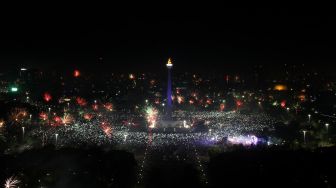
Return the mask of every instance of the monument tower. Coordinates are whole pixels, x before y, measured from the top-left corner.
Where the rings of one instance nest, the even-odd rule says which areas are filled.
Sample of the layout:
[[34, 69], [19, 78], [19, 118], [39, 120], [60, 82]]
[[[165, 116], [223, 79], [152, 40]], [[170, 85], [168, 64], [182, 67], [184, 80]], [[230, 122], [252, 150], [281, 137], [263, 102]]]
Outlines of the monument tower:
[[171, 70], [173, 66], [171, 58], [169, 58], [167, 64], [166, 64], [168, 71], [167, 88], [167, 109], [166, 107], [167, 111], [167, 118], [170, 119], [172, 114], [172, 85], [171, 74]]

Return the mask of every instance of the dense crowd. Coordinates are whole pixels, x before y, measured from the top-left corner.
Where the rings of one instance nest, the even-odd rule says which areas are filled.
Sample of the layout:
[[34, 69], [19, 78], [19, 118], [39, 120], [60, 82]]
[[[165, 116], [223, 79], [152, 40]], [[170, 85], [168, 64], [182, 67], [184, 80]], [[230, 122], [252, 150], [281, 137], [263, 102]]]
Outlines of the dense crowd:
[[[173, 145], [189, 144], [191, 142], [198, 144], [210, 144], [224, 139], [230, 136], [237, 136], [251, 134], [256, 134], [266, 128], [272, 129], [272, 125], [274, 124], [274, 120], [265, 114], [243, 114], [236, 112], [203, 112], [181, 113], [181, 111], [177, 117], [175, 113], [175, 118], [180, 119], [187, 119], [187, 124], [191, 124], [189, 131], [180, 132], [180, 128], [173, 131], [175, 132], [165, 132], [159, 129], [153, 131], [149, 129], [144, 131], [137, 131], [133, 130], [129, 127], [119, 124], [117, 127], [117, 122], [113, 120], [109, 120], [108, 122], [114, 122], [113, 126], [107, 126], [102, 128], [102, 122], [98, 121], [99, 120], [88, 122], [76, 122], [72, 125], [56, 127], [43, 127], [38, 129], [34, 129], [30, 134], [34, 137], [41, 138], [44, 144], [53, 143], [60, 147], [67, 146], [95, 145], [104, 145], [108, 144], [132, 146], [139, 146], [143, 147], [149, 143], [154, 147], [159, 147]], [[203, 131], [193, 131], [193, 121], [195, 119], [204, 121], [204, 127]]]

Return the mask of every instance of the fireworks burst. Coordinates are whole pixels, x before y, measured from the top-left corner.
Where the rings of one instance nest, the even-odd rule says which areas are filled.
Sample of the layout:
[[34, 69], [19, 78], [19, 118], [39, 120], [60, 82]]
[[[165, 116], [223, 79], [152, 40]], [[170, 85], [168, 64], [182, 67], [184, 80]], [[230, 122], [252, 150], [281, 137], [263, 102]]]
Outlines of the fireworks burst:
[[87, 114], [84, 114], [83, 118], [86, 120], [90, 121], [93, 117], [93, 115], [89, 113], [85, 113]]
[[50, 93], [46, 92], [43, 94], [43, 99], [47, 102], [51, 101], [52, 99], [52, 97]]
[[147, 107], [146, 112], [146, 117], [147, 121], [149, 124], [148, 128], [149, 127], [150, 128], [154, 128], [157, 120], [158, 112], [155, 108], [149, 107]]
[[182, 96], [177, 96], [177, 100], [178, 104], [180, 104], [184, 102], [184, 97]]
[[3, 128], [5, 124], [5, 121], [2, 119], [0, 119], [0, 128]]
[[96, 111], [100, 108], [99, 107], [98, 104], [93, 104], [92, 107], [93, 110]]
[[26, 110], [27, 109], [21, 108], [16, 108], [11, 111], [10, 119], [13, 121], [20, 122], [24, 120], [24, 118], [26, 118], [28, 114]]
[[18, 185], [20, 182], [20, 180], [13, 176], [9, 178], [5, 181], [4, 187], [7, 188], [16, 188], [20, 187]]
[[104, 103], [104, 108], [108, 111], [112, 111], [113, 109], [113, 104], [111, 103], [106, 103], [105, 105]]
[[58, 116], [55, 116], [53, 120], [54, 120], [54, 123], [51, 125], [56, 126], [57, 126], [61, 125], [62, 121], [62, 118]]
[[283, 100], [283, 102], [282, 100], [280, 104], [282, 108], [285, 108], [286, 106], [286, 100]]
[[44, 121], [46, 121], [48, 119], [48, 115], [44, 112], [41, 112], [39, 115], [40, 119]]
[[110, 125], [106, 122], [102, 122], [101, 125], [101, 127], [106, 136], [110, 138], [112, 137], [112, 129]]
[[243, 104], [243, 102], [239, 100], [236, 101], [236, 106], [239, 107], [241, 107]]
[[73, 119], [71, 115], [66, 113], [65, 113], [62, 119], [62, 123], [65, 125], [68, 125], [72, 123], [73, 121]]
[[87, 104], [87, 102], [84, 98], [78, 97], [76, 98], [76, 102], [77, 102], [79, 106], [86, 106]]

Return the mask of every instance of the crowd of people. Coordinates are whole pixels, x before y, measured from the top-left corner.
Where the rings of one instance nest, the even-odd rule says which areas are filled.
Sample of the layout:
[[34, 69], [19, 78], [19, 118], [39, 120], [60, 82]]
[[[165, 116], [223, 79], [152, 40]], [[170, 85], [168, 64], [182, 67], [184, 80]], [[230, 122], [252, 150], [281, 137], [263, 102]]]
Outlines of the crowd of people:
[[[174, 115], [176, 119], [187, 119], [186, 123], [190, 125], [188, 128], [182, 127], [183, 128], [178, 127], [172, 132], [166, 132], [159, 128], [155, 130], [149, 129], [136, 130], [119, 122], [112, 119], [105, 122], [100, 122], [99, 120], [88, 122], [76, 122], [72, 125], [56, 127], [43, 127], [38, 129], [34, 129], [30, 134], [34, 137], [41, 138], [42, 142], [49, 143], [53, 143], [59, 147], [68, 146], [95, 145], [104, 145], [108, 144], [119, 145], [123, 145], [133, 147], [143, 147], [149, 143], [154, 147], [162, 147], [172, 145], [188, 144], [191, 142], [198, 144], [209, 144], [214, 143], [230, 136], [237, 136], [251, 134], [256, 134], [266, 128], [271, 130], [275, 121], [266, 114], [244, 114], [237, 112], [192, 112], [184, 113], [180, 112], [178, 116]], [[201, 131], [194, 131], [196, 126], [202, 126], [206, 128]], [[195, 120], [202, 121], [202, 125], [193, 124]]]

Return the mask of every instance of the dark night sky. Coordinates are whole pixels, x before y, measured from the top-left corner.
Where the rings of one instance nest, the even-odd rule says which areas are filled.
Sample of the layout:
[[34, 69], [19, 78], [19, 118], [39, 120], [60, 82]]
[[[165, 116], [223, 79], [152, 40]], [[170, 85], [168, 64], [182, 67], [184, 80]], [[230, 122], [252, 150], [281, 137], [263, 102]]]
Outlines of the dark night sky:
[[[1, 21], [0, 63], [6, 66], [13, 65], [76, 67], [100, 67], [115, 69], [136, 69], [140, 68], [155, 70], [161, 67], [161, 63], [165, 62], [168, 57], [172, 57], [177, 67], [199, 70], [204, 68], [215, 69], [231, 66], [257, 64], [309, 63], [317, 66], [321, 63], [335, 62], [335, 17], [323, 15], [323, 10], [315, 11], [316, 16], [303, 12], [292, 11], [287, 9], [254, 9], [221, 9], [221, 11], [196, 11], [192, 14], [181, 14], [172, 12], [166, 15], [162, 14], [124, 14], [96, 11], [68, 12], [46, 10], [39, 12], [26, 12], [19, 14], [13, 12]], [[99, 61], [100, 56], [103, 60]]]

